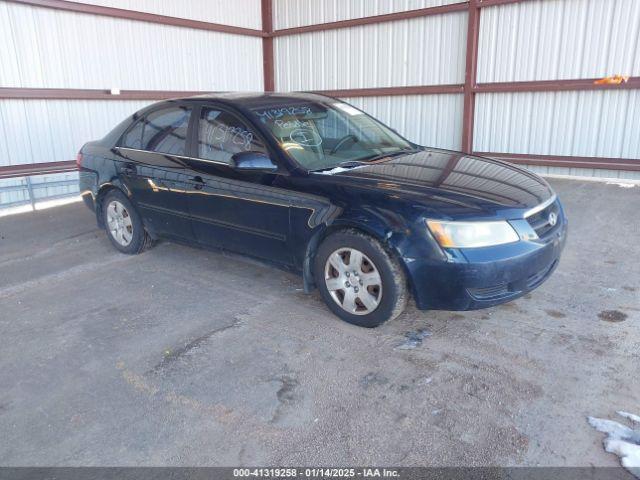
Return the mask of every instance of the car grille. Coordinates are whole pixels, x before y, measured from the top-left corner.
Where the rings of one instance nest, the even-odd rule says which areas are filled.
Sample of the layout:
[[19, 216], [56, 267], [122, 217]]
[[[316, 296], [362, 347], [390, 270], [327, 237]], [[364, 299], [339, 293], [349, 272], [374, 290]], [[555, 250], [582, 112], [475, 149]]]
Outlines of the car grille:
[[[553, 232], [560, 224], [560, 208], [557, 200], [544, 209], [530, 216], [526, 219], [530, 225], [535, 231], [539, 238], [541, 238]], [[556, 215], [557, 221], [555, 225], [551, 225], [549, 222], [549, 217], [552, 212]]]
[[478, 300], [486, 300], [499, 299], [509, 295], [512, 293], [509, 288], [509, 285], [506, 283], [502, 283], [493, 286], [481, 288], [469, 288], [467, 289], [470, 294], [474, 298]]
[[483, 301], [490, 300], [498, 300], [518, 294], [524, 290], [530, 290], [540, 285], [545, 280], [546, 280], [555, 267], [558, 261], [556, 259], [553, 263], [541, 270], [527, 277], [524, 281], [522, 280], [509, 283], [505, 282], [488, 287], [476, 288], [468, 288], [467, 290], [474, 299]]

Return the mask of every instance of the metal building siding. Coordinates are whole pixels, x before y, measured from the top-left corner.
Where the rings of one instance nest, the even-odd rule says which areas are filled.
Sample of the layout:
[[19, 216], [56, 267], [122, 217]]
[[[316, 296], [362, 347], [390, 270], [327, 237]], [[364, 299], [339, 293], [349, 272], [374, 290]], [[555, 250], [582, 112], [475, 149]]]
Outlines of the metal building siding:
[[88, 141], [101, 138], [114, 127], [128, 116], [152, 102], [145, 101], [81, 100], [12, 100], [0, 100], [0, 166], [73, 160], [80, 147]]
[[276, 88], [283, 91], [292, 90], [314, 90], [464, 83], [467, 12], [457, 12], [438, 16], [424, 17], [408, 20], [334, 30], [308, 33], [276, 38], [274, 44]]
[[263, 90], [262, 59], [262, 43], [260, 38], [235, 35], [48, 9], [4, 2], [0, 2], [0, 34], [5, 48], [0, 49], [0, 86], [7, 87], [54, 88], [139, 89], [178, 90]]
[[84, 3], [103, 6], [137, 11], [214, 23], [257, 29], [261, 29], [261, 0], [215, 0], [215, 6], [211, 0], [86, 0], [78, 3]]
[[513, 93], [492, 93], [480, 94], [476, 97], [474, 149], [480, 151], [571, 156], [634, 158], [640, 159], [640, 91], [636, 90], [604, 91]]
[[480, 17], [480, 33], [478, 63], [478, 83], [496, 82], [587, 78], [597, 78], [615, 74], [640, 76], [640, 0], [530, 0], [525, 2], [491, 7], [482, 9]]
[[282, 29], [322, 23], [326, 23], [368, 16], [372, 16], [436, 6], [459, 3], [461, 0], [274, 0], [274, 25], [276, 29]]
[[422, 145], [451, 149], [461, 149], [461, 139], [463, 104], [463, 94], [444, 94], [442, 95], [426, 95], [375, 97], [348, 98], [344, 100], [374, 116], [410, 140]]

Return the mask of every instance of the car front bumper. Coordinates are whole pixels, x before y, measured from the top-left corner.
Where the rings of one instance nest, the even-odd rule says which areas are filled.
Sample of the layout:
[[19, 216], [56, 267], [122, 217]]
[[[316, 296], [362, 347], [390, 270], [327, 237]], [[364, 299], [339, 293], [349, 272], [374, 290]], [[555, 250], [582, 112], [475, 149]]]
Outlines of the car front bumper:
[[557, 226], [550, 234], [541, 239], [531, 240], [522, 240], [511, 244], [473, 249], [451, 249], [446, 251], [447, 262], [421, 261], [412, 262], [410, 269], [413, 292], [418, 309], [461, 310], [471, 310], [491, 307], [517, 298], [536, 288], [548, 279], [558, 265], [567, 237], [567, 218], [561, 215]]

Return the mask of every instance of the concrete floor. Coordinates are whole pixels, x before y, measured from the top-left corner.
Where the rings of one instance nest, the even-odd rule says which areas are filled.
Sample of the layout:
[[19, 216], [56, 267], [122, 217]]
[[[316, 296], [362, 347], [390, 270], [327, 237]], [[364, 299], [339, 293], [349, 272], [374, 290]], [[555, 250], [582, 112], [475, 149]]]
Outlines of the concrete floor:
[[[397, 466], [434, 465], [618, 465], [618, 459], [602, 450], [602, 436], [586, 423], [587, 414], [613, 418], [616, 409], [640, 413], [640, 230], [640, 187], [552, 180], [570, 215], [570, 237], [559, 269], [549, 281], [527, 297], [503, 306], [475, 312], [419, 312], [412, 307], [398, 319], [374, 331], [353, 327], [332, 316], [316, 295], [303, 295], [299, 277], [248, 260], [165, 242], [137, 257], [116, 253], [82, 203], [0, 219], [0, 465], [393, 465]], [[415, 349], [398, 349], [408, 333], [423, 329], [431, 333]]]

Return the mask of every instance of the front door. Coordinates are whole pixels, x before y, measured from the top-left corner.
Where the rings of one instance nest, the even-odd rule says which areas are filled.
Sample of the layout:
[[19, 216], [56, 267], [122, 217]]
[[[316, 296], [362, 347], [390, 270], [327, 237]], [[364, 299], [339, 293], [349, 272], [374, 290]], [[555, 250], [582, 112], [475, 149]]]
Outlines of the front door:
[[153, 111], [137, 122], [125, 135], [121, 144], [117, 149], [119, 157], [118, 168], [120, 178], [132, 193], [132, 198], [147, 228], [155, 234], [180, 239], [194, 240], [188, 211], [187, 192], [189, 185], [190, 173], [185, 162], [188, 142], [188, 129], [192, 108], [184, 106], [174, 106]]
[[198, 120], [195, 158], [188, 161], [193, 173], [188, 201], [195, 237], [199, 242], [287, 264], [291, 263], [292, 257], [287, 246], [289, 231], [289, 215], [290, 199], [287, 190], [276, 187], [278, 178], [283, 173], [238, 171], [230, 166], [231, 156], [242, 151], [258, 151], [267, 153], [267, 149], [257, 133], [234, 114], [217, 107], [202, 107]]

